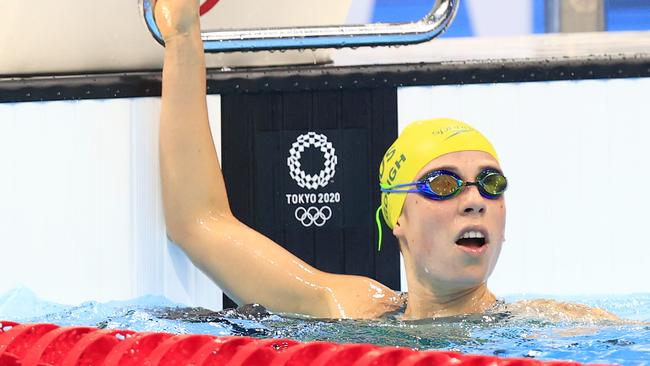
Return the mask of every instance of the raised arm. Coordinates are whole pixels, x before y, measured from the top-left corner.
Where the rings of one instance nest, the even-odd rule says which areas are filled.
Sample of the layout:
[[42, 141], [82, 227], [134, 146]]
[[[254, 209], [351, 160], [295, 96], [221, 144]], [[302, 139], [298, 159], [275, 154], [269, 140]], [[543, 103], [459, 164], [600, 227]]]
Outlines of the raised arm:
[[260, 303], [274, 311], [298, 313], [321, 317], [372, 317], [397, 307], [397, 299], [391, 290], [369, 278], [329, 274], [316, 270], [259, 233], [249, 228], [233, 217], [229, 207], [225, 185], [209, 128], [206, 100], [206, 66], [200, 32], [197, 0], [158, 0], [155, 6], [155, 18], [165, 41], [160, 136], [161, 173], [166, 224], [169, 237], [185, 251], [194, 263], [238, 303]]
[[196, 0], [161, 0], [156, 3], [155, 16], [165, 42], [160, 131], [160, 145], [161, 173], [166, 222], [169, 236], [173, 239], [180, 235], [202, 215], [209, 211], [216, 215], [223, 217], [230, 214], [226, 191], [212, 140], [208, 119], [206, 100], [206, 79], [205, 62], [200, 35], [198, 10], [184, 3], [196, 4]]

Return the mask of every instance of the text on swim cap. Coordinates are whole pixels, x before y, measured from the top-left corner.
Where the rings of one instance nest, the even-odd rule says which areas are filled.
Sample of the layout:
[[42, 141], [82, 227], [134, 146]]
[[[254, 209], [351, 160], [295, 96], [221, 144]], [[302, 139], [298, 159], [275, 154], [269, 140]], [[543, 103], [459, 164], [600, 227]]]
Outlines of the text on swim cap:
[[431, 131], [434, 136], [436, 135], [440, 135], [445, 134], [451, 132], [461, 132], [459, 131], [466, 132], [473, 131], [473, 129], [469, 127], [460, 125], [456, 125], [452, 126], [449, 126], [435, 130]]
[[[402, 163], [406, 161], [406, 157], [404, 154], [400, 154], [399, 159], [396, 159], [390, 168], [388, 175], [387, 184], [392, 185], [396, 177], [398, 172], [402, 166]], [[391, 147], [386, 153], [380, 165], [380, 181], [383, 177], [386, 162], [390, 163], [396, 153], [396, 147]]]

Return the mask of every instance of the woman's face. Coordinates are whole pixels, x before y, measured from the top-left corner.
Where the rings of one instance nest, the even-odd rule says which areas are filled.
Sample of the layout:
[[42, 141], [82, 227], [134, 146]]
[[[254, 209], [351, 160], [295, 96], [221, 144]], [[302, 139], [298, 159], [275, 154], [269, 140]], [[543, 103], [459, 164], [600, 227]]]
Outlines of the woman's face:
[[[406, 270], [416, 275], [421, 283], [428, 283], [438, 288], [445, 288], [452, 291], [473, 287], [485, 282], [493, 270], [499, 255], [504, 238], [505, 220], [505, 201], [503, 196], [493, 200], [482, 197], [476, 186], [466, 186], [458, 195], [448, 200], [440, 201], [431, 200], [417, 193], [408, 193], [402, 213], [393, 232], [398, 238], [408, 266], [414, 267]], [[417, 175], [418, 180], [432, 170], [443, 169], [455, 172], [464, 181], [474, 182], [478, 174], [486, 168], [501, 170], [497, 161], [488, 153], [477, 151], [464, 151], [443, 155], [429, 162]], [[459, 239], [468, 232], [481, 233], [485, 238], [484, 245], [480, 239]]]

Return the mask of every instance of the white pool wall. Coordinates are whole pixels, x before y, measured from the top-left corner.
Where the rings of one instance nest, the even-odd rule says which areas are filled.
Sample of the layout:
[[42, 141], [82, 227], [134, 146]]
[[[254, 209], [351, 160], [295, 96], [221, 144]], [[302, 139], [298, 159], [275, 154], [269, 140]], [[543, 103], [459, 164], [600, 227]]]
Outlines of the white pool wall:
[[650, 268], [647, 264], [650, 257], [650, 237], [646, 233], [650, 216], [650, 190], [647, 183], [650, 179], [650, 115], [647, 103], [650, 78], [463, 85], [401, 88], [398, 93], [400, 131], [410, 121], [438, 116], [457, 118], [472, 124], [489, 138], [496, 148], [510, 185], [506, 194], [507, 210], [506, 239], [499, 262], [489, 284], [497, 294], [617, 294], [649, 291]]
[[[458, 117], [475, 126], [491, 139], [500, 155], [502, 165], [511, 185], [506, 195], [508, 211], [506, 242], [490, 285], [497, 294], [540, 294], [551, 295], [612, 294], [648, 292], [650, 240], [645, 233], [650, 195], [645, 183], [650, 181], [648, 142], [650, 119], [645, 101], [650, 79], [620, 79], [402, 88], [398, 92], [400, 129], [409, 121], [436, 116]], [[2, 267], [0, 294], [23, 285], [44, 299], [69, 304], [90, 300], [107, 301], [156, 294], [184, 304], [221, 309], [221, 291], [188, 261], [184, 254], [165, 237], [158, 168], [159, 98], [118, 99], [19, 103], [0, 103], [0, 228]], [[220, 96], [207, 97], [215, 146], [220, 151]], [[549, 194], [543, 177], [550, 173], [560, 187]]]
[[[2, 243], [3, 274], [0, 278], [0, 294], [17, 287], [27, 287], [44, 299], [69, 304], [90, 300], [103, 301], [126, 299], [151, 294], [162, 295], [178, 302], [217, 309], [221, 307], [221, 291], [188, 261], [184, 254], [166, 238], [161, 198], [158, 165], [158, 125], [160, 104], [158, 98], [123, 99], [15, 103], [0, 103], [0, 190], [0, 236]], [[220, 116], [220, 96], [208, 96], [208, 107], [212, 116]], [[212, 127], [216, 148], [220, 152], [220, 128]]]

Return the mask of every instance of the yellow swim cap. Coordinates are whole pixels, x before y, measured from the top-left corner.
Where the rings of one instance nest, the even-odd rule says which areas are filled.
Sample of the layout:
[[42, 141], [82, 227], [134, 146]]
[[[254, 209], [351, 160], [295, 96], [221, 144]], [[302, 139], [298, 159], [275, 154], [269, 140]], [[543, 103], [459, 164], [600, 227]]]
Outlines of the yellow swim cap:
[[[385, 186], [413, 182], [416, 178], [416, 174], [427, 164], [434, 159], [448, 153], [463, 151], [482, 151], [488, 153], [498, 160], [497, 154], [492, 145], [482, 134], [467, 124], [457, 120], [445, 118], [415, 121], [407, 126], [397, 139], [389, 148], [385, 154], [380, 165], [379, 176], [380, 185]], [[381, 193], [381, 209], [386, 223], [392, 230], [400, 215], [407, 195], [403, 193]]]

